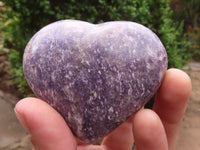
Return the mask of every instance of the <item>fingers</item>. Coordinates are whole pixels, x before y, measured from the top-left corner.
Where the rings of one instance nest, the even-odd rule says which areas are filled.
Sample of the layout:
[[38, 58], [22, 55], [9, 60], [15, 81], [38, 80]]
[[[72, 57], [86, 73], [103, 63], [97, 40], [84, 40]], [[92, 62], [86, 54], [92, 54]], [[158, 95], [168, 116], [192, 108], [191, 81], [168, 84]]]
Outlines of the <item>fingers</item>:
[[136, 113], [133, 120], [133, 130], [134, 138], [137, 150], [167, 150], [168, 148], [167, 144], [167, 140], [163, 125], [156, 113], [151, 110], [147, 109], [143, 109]]
[[76, 141], [67, 125], [66, 124], [64, 120], [51, 106], [44, 102], [38, 99], [34, 98], [27, 98], [20, 101], [16, 104], [15, 109], [16, 114], [20, 121], [23, 125], [25, 129], [29, 132], [31, 136], [31, 140], [36, 150], [75, 150], [76, 148]]
[[154, 107], [155, 112], [159, 115], [164, 126], [167, 136], [169, 148], [169, 150], [174, 150], [176, 145], [176, 141], [178, 134], [178, 133], [182, 120], [187, 104], [190, 95], [191, 89], [191, 83], [190, 79], [186, 73], [177, 69], [169, 69], [166, 74], [159, 90], [157, 93], [155, 102]]
[[125, 122], [112, 132], [107, 136], [104, 139], [102, 143], [102, 145], [106, 147], [107, 149], [108, 150], [128, 150], [132, 149], [133, 144], [132, 123], [132, 118], [129, 119], [129, 120]]

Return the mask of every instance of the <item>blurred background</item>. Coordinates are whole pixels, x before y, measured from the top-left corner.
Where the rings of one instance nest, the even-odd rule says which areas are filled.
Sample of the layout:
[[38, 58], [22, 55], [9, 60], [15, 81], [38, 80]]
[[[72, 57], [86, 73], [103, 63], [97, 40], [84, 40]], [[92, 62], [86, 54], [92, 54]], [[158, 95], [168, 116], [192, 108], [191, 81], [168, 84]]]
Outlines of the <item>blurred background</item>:
[[168, 53], [169, 67], [170, 68], [174, 67], [182, 69], [188, 73], [192, 80], [193, 88], [186, 114], [183, 121], [177, 146], [177, 150], [200, 150], [200, 73], [200, 0], [122, 0], [95, 0], [91, 1], [87, 0], [36, 0], [32, 1], [28, 0], [0, 0], [0, 150], [31, 150], [31, 145], [29, 141], [29, 137], [17, 120], [13, 111], [13, 107], [20, 98], [33, 95], [27, 84], [23, 74], [22, 65], [22, 59], [24, 50], [27, 43], [34, 34], [42, 27], [52, 22], [62, 19], [77, 19], [87, 21], [93, 23], [98, 23], [116, 20], [126, 20], [140, 23], [148, 27], [156, 33], [163, 43]]

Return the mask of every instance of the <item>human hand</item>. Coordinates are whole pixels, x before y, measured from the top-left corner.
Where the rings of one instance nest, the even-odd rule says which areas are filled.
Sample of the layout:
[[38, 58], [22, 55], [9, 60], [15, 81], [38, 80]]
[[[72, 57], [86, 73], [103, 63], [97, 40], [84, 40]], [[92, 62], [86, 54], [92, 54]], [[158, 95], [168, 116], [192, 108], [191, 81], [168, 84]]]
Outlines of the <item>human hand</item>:
[[81, 142], [81, 141], [74, 137], [72, 133], [62, 117], [49, 105], [43, 101], [36, 98], [26, 98], [18, 102], [15, 107], [15, 111], [18, 118], [24, 127], [29, 133], [31, 136], [31, 140], [34, 146], [35, 150], [131, 150], [134, 141], [135, 142], [137, 150], [175, 150], [176, 142], [178, 135], [179, 130], [191, 91], [191, 83], [190, 79], [186, 73], [177, 69], [169, 69], [166, 73], [163, 81], [157, 93], [153, 110], [147, 109], [142, 109], [139, 111], [132, 117], [121, 125], [111, 133], [103, 139], [101, 145], [88, 145]]

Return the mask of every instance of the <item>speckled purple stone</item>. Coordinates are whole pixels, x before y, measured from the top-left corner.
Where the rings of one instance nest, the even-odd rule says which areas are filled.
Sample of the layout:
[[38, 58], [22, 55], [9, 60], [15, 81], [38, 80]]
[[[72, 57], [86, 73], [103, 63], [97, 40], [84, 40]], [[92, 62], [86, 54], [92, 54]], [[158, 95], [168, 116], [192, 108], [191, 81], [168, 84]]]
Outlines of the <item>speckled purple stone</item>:
[[43, 28], [32, 37], [25, 50], [23, 67], [26, 78], [35, 95], [48, 103], [58, 111], [63, 117], [74, 134], [80, 139], [87, 143], [91, 143], [103, 137], [112, 131], [136, 112], [154, 95], [160, 84], [167, 68], [167, 55], [164, 47], [158, 37], [151, 31], [147, 28], [137, 23], [122, 21], [109, 22], [96, 25], [81, 21], [71, 20], [63, 20], [51, 24]]

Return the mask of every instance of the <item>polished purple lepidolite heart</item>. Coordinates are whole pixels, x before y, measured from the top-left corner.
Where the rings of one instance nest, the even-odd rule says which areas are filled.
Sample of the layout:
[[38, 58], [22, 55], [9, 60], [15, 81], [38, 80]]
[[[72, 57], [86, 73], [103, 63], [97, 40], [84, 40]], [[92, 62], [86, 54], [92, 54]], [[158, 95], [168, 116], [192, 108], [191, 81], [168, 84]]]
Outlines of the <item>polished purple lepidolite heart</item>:
[[29, 84], [35, 95], [48, 103], [61, 114], [71, 129], [75, 136], [87, 143], [91, 143], [103, 137], [112, 131], [136, 112], [154, 95], [160, 84], [167, 68], [167, 55], [164, 47], [158, 37], [151, 31], [142, 25], [136, 23], [125, 21], [115, 21], [95, 25], [83, 21], [71, 20], [63, 20], [51, 24], [43, 28], [33, 36], [27, 45], [25, 50], [23, 63], [24, 73]]

